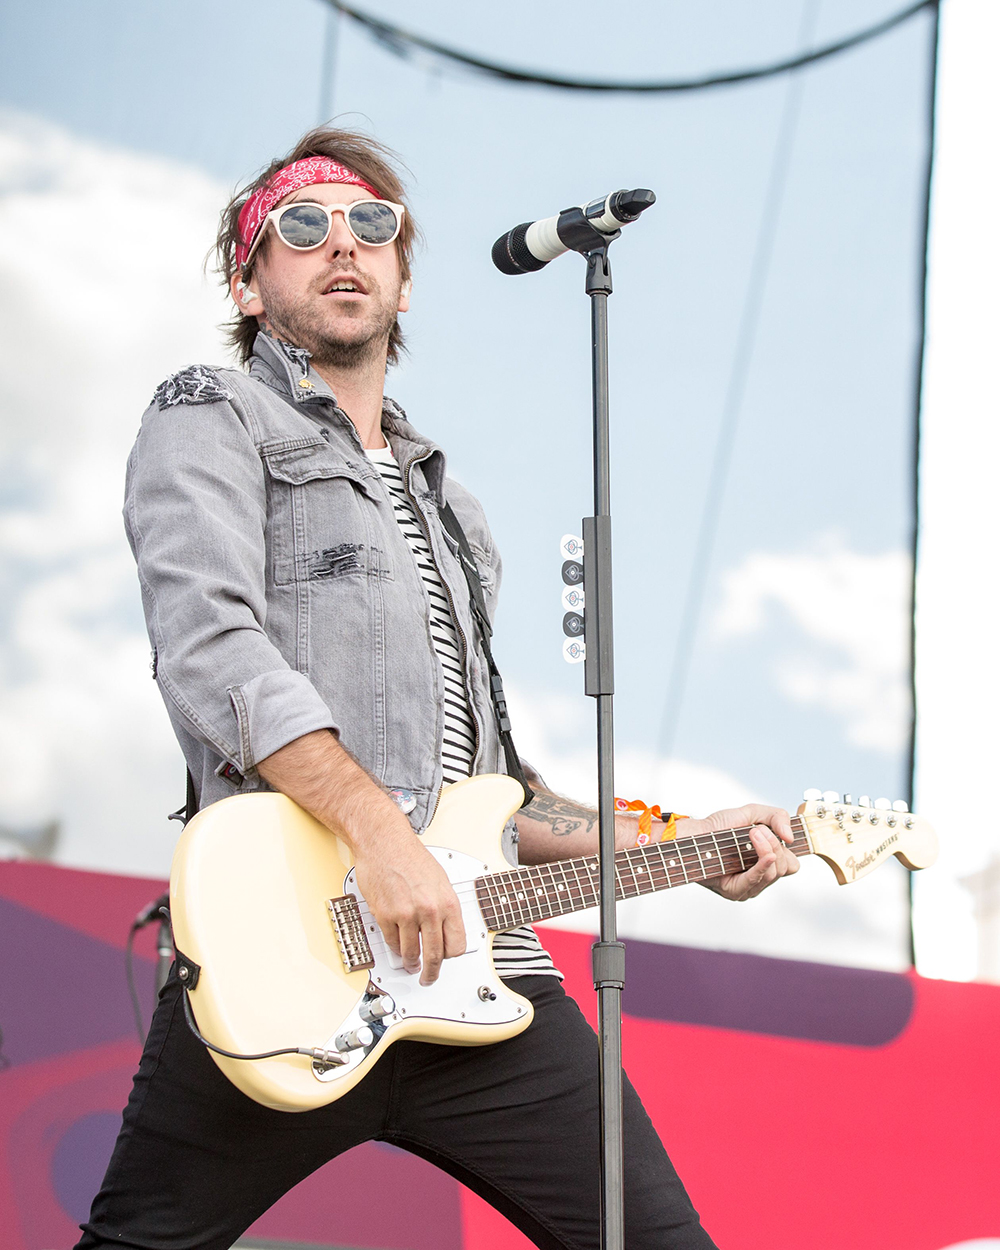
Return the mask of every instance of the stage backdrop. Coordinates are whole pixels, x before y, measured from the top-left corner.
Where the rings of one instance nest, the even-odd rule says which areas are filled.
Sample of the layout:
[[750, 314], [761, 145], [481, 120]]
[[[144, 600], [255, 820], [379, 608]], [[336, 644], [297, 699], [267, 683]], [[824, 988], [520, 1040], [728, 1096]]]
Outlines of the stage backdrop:
[[[183, 770], [148, 672], [148, 649], [119, 513], [124, 463], [142, 412], [160, 379], [193, 361], [223, 362], [224, 299], [200, 269], [229, 191], [323, 117], [369, 129], [404, 155], [426, 244], [416, 264], [409, 358], [387, 381], [416, 424], [447, 448], [453, 473], [484, 499], [506, 566], [495, 647], [510, 690], [519, 745], [559, 791], [593, 796], [593, 705], [582, 697], [582, 672], [563, 663], [558, 542], [589, 510], [589, 329], [581, 260], [567, 256], [536, 275], [507, 279], [490, 265], [490, 243], [512, 225], [623, 186], [652, 186], [659, 202], [615, 244], [611, 323], [619, 792], [696, 814], [751, 797], [793, 806], [809, 785], [897, 799], [906, 787], [908, 598], [914, 404], [932, 17], [926, 11], [878, 39], [790, 76], [668, 97], [565, 94], [476, 78], [419, 55], [405, 61], [343, 19], [336, 50], [322, 0], [175, 0], [170, 4], [8, 0], [0, 33], [0, 400], [0, 842], [35, 845], [54, 821], [63, 865], [165, 875], [176, 830], [164, 818], [183, 798]], [[900, 0], [712, 0], [684, 5], [636, 0], [620, 22], [597, 0], [580, 0], [568, 25], [561, 7], [511, 0], [499, 9], [447, 0], [367, 0], [372, 11], [483, 55], [564, 73], [623, 78], [686, 77], [778, 61], [879, 22]], [[849, 891], [814, 869], [744, 909], [694, 890], [624, 908], [623, 929], [633, 937], [900, 970], [908, 956], [903, 876], [888, 869]]]
[[[996, 1183], [996, 1125], [1000, 1117], [1000, 1080], [995, 1051], [1000, 1022], [1000, 987], [932, 981], [909, 975], [631, 941], [624, 1030], [625, 1064], [715, 1240], [729, 1250], [938, 1250], [976, 1239], [1000, 1238], [1000, 1195]], [[0, 1225], [4, 1250], [69, 1250], [107, 1162], [140, 1051], [124, 976], [123, 945], [131, 918], [162, 888], [158, 882], [33, 865], [0, 864], [0, 1010], [5, 1068], [0, 1073]], [[395, 1148], [372, 1142], [327, 1165], [284, 1198], [250, 1231], [240, 1245], [309, 1250], [525, 1250], [529, 1244], [505, 1220], [443, 1173]], [[569, 988], [593, 1022], [595, 997], [589, 982], [589, 941], [580, 934], [548, 930], [546, 935]], [[152, 952], [148, 931], [137, 959], [137, 983], [143, 1009], [152, 1005]]]

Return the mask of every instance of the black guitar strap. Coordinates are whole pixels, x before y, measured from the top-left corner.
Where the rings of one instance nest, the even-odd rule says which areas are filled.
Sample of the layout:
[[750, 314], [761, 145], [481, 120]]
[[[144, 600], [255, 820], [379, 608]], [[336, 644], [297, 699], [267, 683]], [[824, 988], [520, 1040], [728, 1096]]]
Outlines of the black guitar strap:
[[451, 506], [447, 501], [439, 512], [445, 529], [458, 545], [461, 566], [467, 582], [473, 615], [479, 628], [480, 640], [490, 679], [490, 690], [499, 735], [505, 758], [508, 774], [520, 783], [525, 794], [524, 807], [533, 800], [534, 794], [527, 781], [513, 742], [501, 676], [494, 661], [490, 646], [492, 631], [476, 561], [460, 523]]

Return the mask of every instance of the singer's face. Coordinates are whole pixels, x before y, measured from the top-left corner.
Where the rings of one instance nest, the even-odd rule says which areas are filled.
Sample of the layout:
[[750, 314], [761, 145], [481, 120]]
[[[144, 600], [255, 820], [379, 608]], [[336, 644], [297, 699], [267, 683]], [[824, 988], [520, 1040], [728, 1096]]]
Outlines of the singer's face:
[[[329, 237], [320, 247], [302, 252], [285, 244], [269, 227], [270, 237], [260, 259], [255, 259], [251, 284], [260, 294], [268, 329], [280, 337], [312, 352], [315, 363], [347, 366], [377, 357], [384, 352], [397, 313], [409, 309], [409, 293], [403, 290], [397, 245], [371, 246], [359, 242], [349, 230], [343, 212], [335, 212]], [[281, 206], [301, 200], [329, 204], [349, 204], [372, 196], [363, 188], [341, 184], [320, 184], [307, 187], [281, 200]]]

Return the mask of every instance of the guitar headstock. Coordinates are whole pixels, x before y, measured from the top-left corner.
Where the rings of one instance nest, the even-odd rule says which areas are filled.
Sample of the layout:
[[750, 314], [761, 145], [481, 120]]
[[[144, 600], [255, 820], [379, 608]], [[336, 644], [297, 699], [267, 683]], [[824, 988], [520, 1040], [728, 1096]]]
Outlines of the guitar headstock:
[[937, 859], [937, 836], [928, 822], [908, 810], [905, 802], [861, 797], [855, 802], [851, 795], [808, 790], [798, 812], [807, 830], [814, 852], [830, 864], [840, 884], [848, 884], [868, 874], [893, 854], [910, 870], [927, 867]]

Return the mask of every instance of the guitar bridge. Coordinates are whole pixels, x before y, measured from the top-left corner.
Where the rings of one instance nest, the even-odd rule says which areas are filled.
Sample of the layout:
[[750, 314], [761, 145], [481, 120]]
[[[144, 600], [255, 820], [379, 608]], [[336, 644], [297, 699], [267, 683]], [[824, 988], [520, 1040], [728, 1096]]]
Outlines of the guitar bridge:
[[351, 894], [328, 900], [327, 905], [345, 967], [349, 973], [373, 968], [375, 963], [366, 934], [357, 899]]

